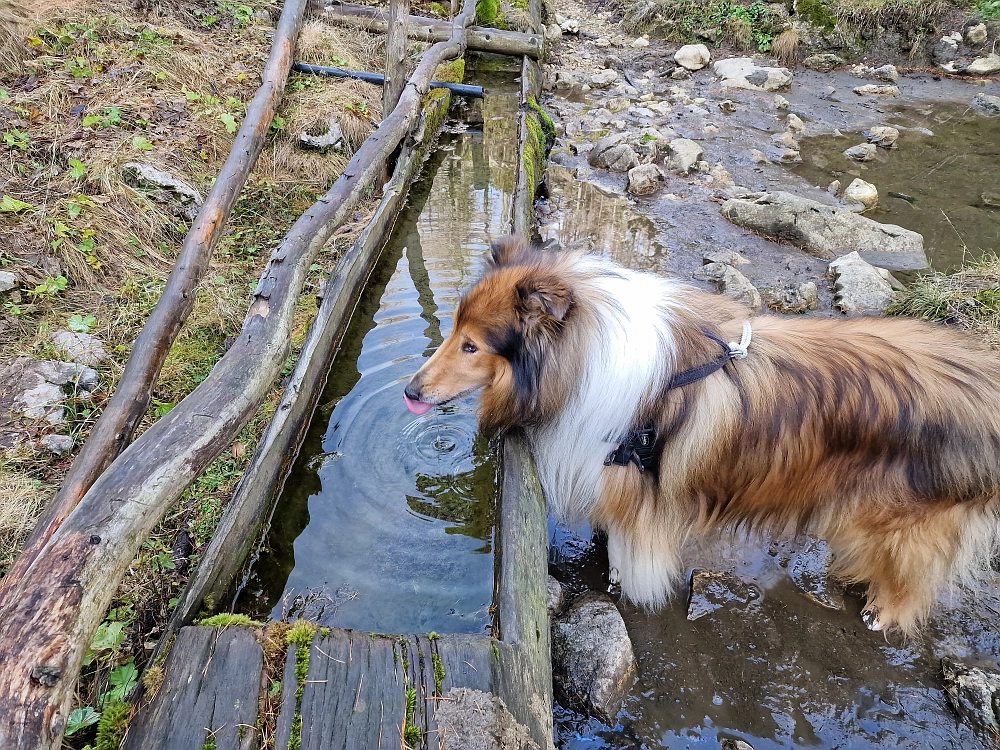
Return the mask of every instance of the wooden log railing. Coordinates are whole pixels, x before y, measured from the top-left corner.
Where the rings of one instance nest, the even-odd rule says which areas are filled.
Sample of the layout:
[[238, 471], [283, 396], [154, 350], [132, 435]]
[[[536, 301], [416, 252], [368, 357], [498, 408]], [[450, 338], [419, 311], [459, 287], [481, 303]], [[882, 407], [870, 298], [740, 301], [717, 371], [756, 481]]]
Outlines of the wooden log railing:
[[[467, 36], [467, 47], [471, 50], [517, 56], [527, 56], [536, 60], [541, 57], [544, 39], [541, 34], [516, 32], [483, 27], [470, 27]], [[388, 22], [385, 10], [370, 6], [347, 3], [328, 6], [324, 19], [330, 23], [382, 33], [387, 32]], [[407, 37], [420, 41], [438, 42], [448, 38], [450, 22], [410, 15], [407, 20]]]
[[269, 57], [262, 74], [262, 83], [249, 106], [230, 153], [190, 229], [160, 298], [134, 344], [119, 383], [64, 480], [60, 489], [40, 519], [17, 560], [0, 583], [0, 607], [7, 601], [14, 585], [19, 581], [44, 546], [100, 475], [128, 445], [139, 422], [148, 409], [154, 386], [169, 350], [194, 306], [197, 292], [223, 228], [262, 149], [272, 121], [282, 98], [307, 0], [286, 0], [280, 16]]
[[323, 245], [363, 196], [386, 161], [417, 120], [433, 72], [441, 62], [460, 56], [465, 50], [466, 29], [474, 15], [474, 0], [466, 0], [464, 12], [455, 19], [450, 39], [427, 49], [405, 88], [395, 109], [362, 145], [328, 193], [299, 218], [273, 253], [259, 282], [240, 335], [205, 380], [170, 412], [146, 431], [103, 472], [17, 580], [10, 583], [7, 598], [0, 607], [0, 746], [6, 750], [55, 750], [60, 746], [82, 660], [127, 568], [144, 540], [180, 495], [231, 442], [273, 386], [287, 357], [295, 308], [310, 266]]

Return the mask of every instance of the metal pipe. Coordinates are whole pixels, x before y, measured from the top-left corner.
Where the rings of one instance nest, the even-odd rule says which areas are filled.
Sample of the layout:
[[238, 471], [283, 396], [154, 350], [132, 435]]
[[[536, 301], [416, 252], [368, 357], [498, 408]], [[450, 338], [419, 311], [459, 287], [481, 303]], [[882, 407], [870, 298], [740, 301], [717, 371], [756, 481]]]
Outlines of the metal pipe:
[[[341, 68], [320, 66], [295, 62], [292, 66], [292, 71], [335, 77], [355, 78], [377, 85], [384, 85], [384, 75], [375, 73], [345, 70]], [[478, 86], [431, 81], [429, 85], [432, 88], [445, 88], [457, 95], [474, 98], [484, 98], [484, 89]]]

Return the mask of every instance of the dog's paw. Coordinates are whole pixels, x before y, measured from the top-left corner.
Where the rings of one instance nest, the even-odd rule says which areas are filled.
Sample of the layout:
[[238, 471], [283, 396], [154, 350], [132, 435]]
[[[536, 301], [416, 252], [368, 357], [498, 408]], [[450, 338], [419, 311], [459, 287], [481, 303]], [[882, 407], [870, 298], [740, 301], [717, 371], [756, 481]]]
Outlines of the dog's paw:
[[863, 621], [869, 630], [877, 632], [884, 630], [884, 625], [880, 620], [878, 610], [874, 609], [865, 609], [861, 614]]

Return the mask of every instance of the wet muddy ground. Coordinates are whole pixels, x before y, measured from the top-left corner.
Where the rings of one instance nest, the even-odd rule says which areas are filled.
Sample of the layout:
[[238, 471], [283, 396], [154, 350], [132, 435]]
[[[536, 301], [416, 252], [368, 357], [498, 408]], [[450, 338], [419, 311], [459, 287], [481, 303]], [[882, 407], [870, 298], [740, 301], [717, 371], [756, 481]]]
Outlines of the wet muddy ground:
[[[583, 77], [601, 69], [609, 55], [617, 56], [640, 91], [666, 101], [671, 86], [681, 87], [692, 102], [655, 119], [605, 111], [614, 92], [554, 86], [543, 104], [556, 115], [560, 131], [551, 162], [566, 170], [550, 182], [550, 193], [539, 209], [542, 237], [566, 245], [606, 253], [623, 263], [690, 280], [709, 251], [734, 249], [752, 262], [739, 268], [759, 289], [813, 280], [821, 290], [819, 315], [836, 316], [825, 262], [796, 248], [771, 242], [730, 224], [718, 211], [733, 184], [755, 191], [783, 190], [834, 205], [828, 182], [861, 176], [878, 187], [882, 204], [872, 218], [922, 231], [932, 266], [944, 270], [969, 257], [1000, 250], [1000, 211], [982, 203], [981, 193], [998, 190], [999, 121], [968, 110], [976, 93], [1000, 94], [996, 79], [978, 85], [918, 71], [899, 79], [901, 98], [860, 97], [851, 89], [869, 82], [842, 70], [826, 74], [796, 68], [786, 111], [776, 108], [774, 93], [721, 88], [708, 68], [681, 82], [655, 74], [672, 66], [672, 49], [655, 39], [649, 48], [595, 47], [598, 36], [619, 34], [590, 16], [592, 35], [563, 39], [554, 71], [573, 71]], [[996, 668], [1000, 652], [1000, 575], [951, 592], [934, 614], [924, 633], [912, 640], [868, 631], [861, 622], [862, 591], [840, 592], [825, 579], [822, 548], [803, 540], [719, 540], [690, 552], [690, 568], [729, 574], [722, 598], [690, 609], [686, 591], [661, 613], [620, 605], [638, 660], [638, 677], [614, 728], [560, 707], [556, 710], [559, 748], [719, 748], [723, 739], [742, 739], [756, 748], [970, 748], [979, 743], [945, 702], [939, 659], [950, 656]], [[625, 193], [625, 175], [592, 168], [575, 146], [593, 138], [595, 113], [625, 126], [604, 132], [638, 131], [645, 127], [698, 142], [713, 169], [710, 174], [670, 175], [658, 195], [636, 198]], [[552, 573], [573, 590], [608, 590], [606, 557], [600, 541], [555, 526], [552, 530]], [[872, 126], [887, 123], [903, 131], [898, 148], [862, 168], [839, 155]], [[757, 164], [751, 151], [770, 148], [789, 111], [802, 119], [801, 165]], [[584, 18], [589, 14], [569, 2], [562, 12]], [[720, 111], [720, 101], [735, 102], [734, 112]], [[906, 195], [914, 200], [890, 198], [889, 191]]]

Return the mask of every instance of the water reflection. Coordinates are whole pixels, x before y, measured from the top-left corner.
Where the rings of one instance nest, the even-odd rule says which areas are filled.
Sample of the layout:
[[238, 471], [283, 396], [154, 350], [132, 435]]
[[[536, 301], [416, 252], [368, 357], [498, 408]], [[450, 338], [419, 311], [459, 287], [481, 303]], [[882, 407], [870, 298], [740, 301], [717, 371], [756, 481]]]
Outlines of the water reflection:
[[323, 624], [384, 632], [480, 632], [490, 625], [493, 584], [493, 542], [497, 465], [486, 440], [478, 436], [472, 398], [415, 418], [402, 403], [403, 385], [448, 334], [460, 294], [482, 267], [491, 238], [510, 232], [517, 158], [516, 93], [501, 90], [484, 101], [484, 131], [446, 135], [414, 187], [348, 329], [299, 458], [284, 487], [266, 543], [238, 603], [239, 610], [277, 619], [292, 612], [307, 612]]

